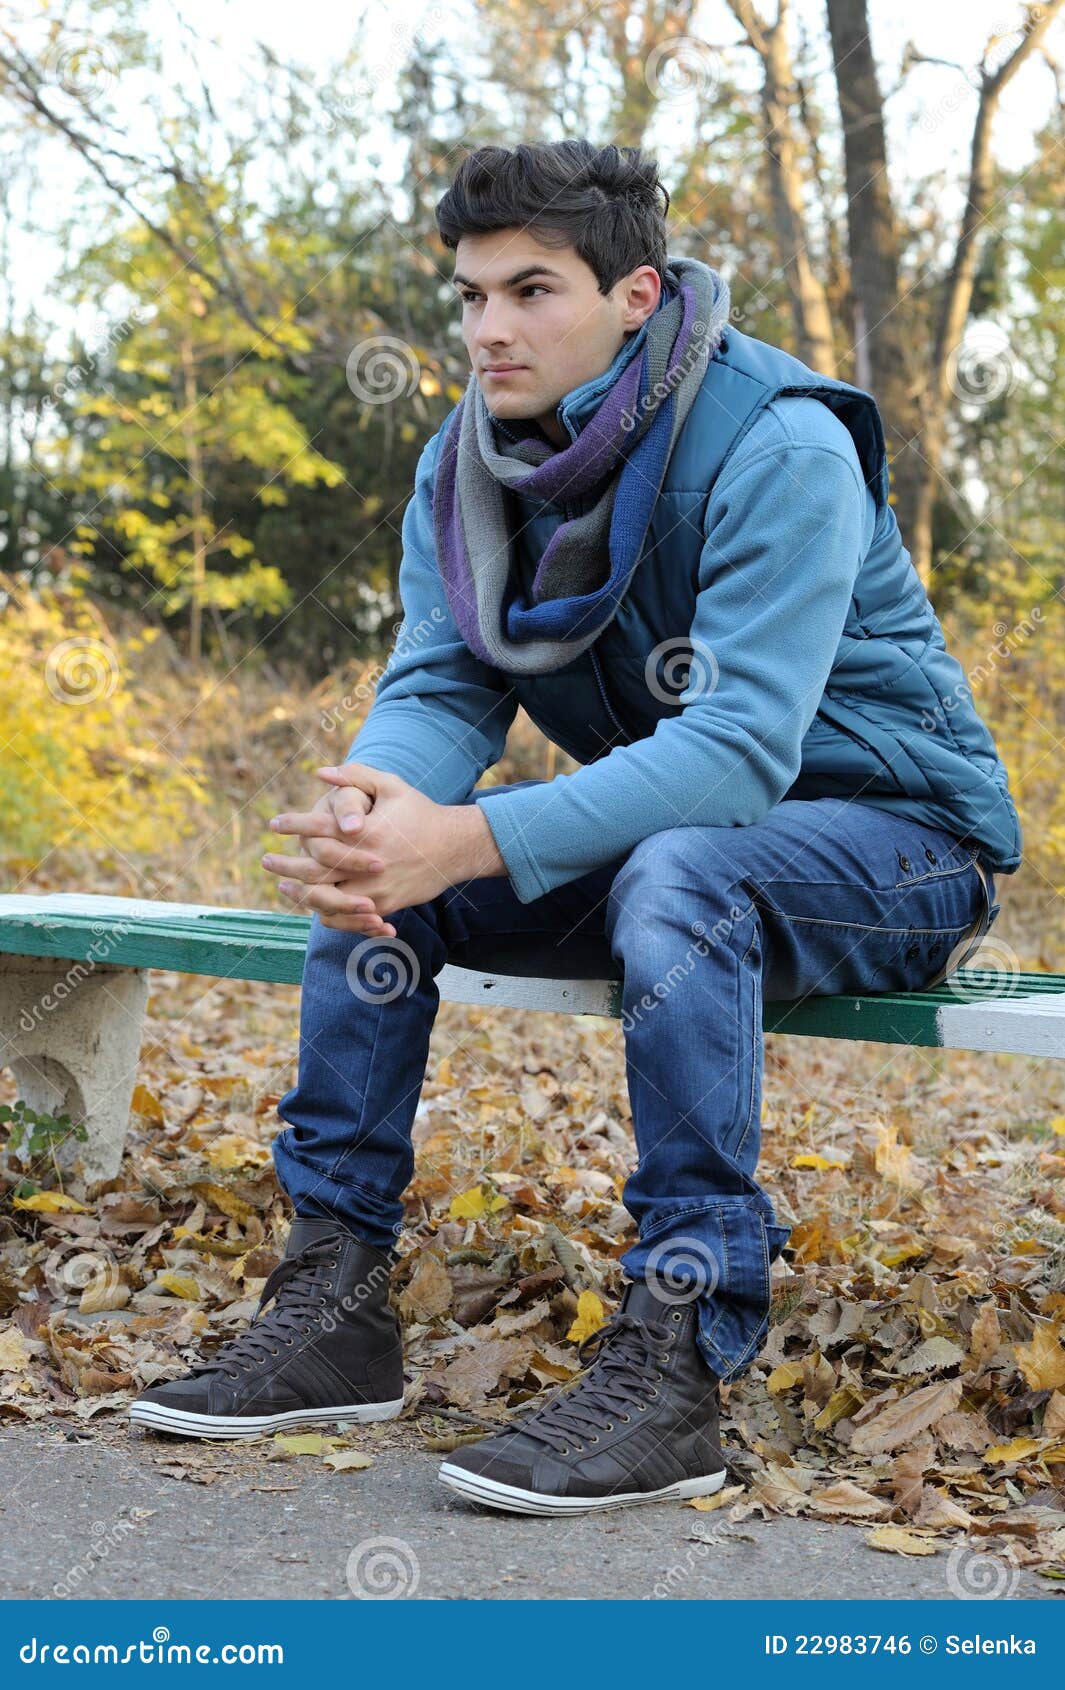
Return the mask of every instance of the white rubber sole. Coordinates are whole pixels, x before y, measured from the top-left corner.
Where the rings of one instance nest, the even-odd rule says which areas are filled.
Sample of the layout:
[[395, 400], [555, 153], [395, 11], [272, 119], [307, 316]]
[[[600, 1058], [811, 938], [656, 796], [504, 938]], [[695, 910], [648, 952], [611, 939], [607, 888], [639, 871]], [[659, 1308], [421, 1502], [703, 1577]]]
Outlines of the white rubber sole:
[[712, 1475], [679, 1481], [652, 1492], [619, 1493], [602, 1497], [558, 1497], [505, 1484], [471, 1472], [445, 1461], [437, 1472], [441, 1481], [469, 1500], [501, 1510], [528, 1514], [573, 1515], [590, 1511], [670, 1500], [682, 1500], [715, 1494], [725, 1484], [726, 1469]]
[[341, 1421], [370, 1422], [394, 1418], [401, 1414], [403, 1397], [388, 1402], [302, 1410], [252, 1417], [214, 1416], [177, 1409], [160, 1404], [134, 1402], [129, 1409], [129, 1420], [134, 1424], [176, 1435], [221, 1441], [255, 1437], [279, 1430], [302, 1426], [317, 1426]]

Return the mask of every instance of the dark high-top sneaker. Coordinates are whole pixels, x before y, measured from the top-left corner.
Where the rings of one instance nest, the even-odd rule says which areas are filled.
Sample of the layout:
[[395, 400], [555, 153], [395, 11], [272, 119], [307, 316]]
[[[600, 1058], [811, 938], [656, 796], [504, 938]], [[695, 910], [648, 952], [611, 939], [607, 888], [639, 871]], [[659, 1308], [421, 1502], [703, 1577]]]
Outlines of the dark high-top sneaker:
[[703, 1360], [695, 1342], [696, 1303], [666, 1302], [646, 1281], [628, 1281], [618, 1312], [579, 1347], [580, 1360], [596, 1354], [588, 1371], [532, 1413], [520, 1415], [498, 1433], [451, 1454], [438, 1471], [440, 1479], [467, 1498], [485, 1506], [524, 1513], [572, 1515], [594, 1509], [714, 1494], [723, 1484], [727, 1473], [718, 1442], [719, 1382]]
[[132, 1403], [129, 1416], [134, 1423], [170, 1433], [212, 1439], [251, 1437], [284, 1428], [348, 1420], [364, 1422], [396, 1417], [403, 1407], [402, 1337], [398, 1319], [389, 1301], [390, 1267], [388, 1256], [328, 1219], [296, 1218], [291, 1227], [284, 1258], [265, 1281], [252, 1324], [181, 1378], [149, 1388]]

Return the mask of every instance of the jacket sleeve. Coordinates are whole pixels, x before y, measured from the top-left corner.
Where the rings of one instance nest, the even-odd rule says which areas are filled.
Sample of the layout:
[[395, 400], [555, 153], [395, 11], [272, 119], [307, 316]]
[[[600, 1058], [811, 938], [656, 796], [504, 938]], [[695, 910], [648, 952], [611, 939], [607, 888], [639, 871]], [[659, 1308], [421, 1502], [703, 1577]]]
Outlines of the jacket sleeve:
[[721, 473], [707, 502], [695, 613], [688, 637], [694, 653], [685, 690], [670, 695], [683, 709], [659, 721], [653, 733], [577, 770], [530, 787], [478, 797], [520, 902], [528, 902], [587, 871], [628, 854], [643, 838], [669, 827], [754, 825], [786, 794], [801, 770], [801, 747], [833, 666], [860, 564], [872, 535], [876, 515], [849, 432], [816, 398], [796, 397], [785, 406], [816, 406], [819, 416], [773, 405], [774, 417], [752, 427]]
[[518, 701], [504, 674], [477, 659], [463, 640], [452, 616], [436, 561], [432, 509], [433, 474], [448, 419], [423, 448], [416, 470], [414, 492], [403, 514], [399, 591], [404, 614], [391, 654], [376, 683], [373, 705], [345, 757], [398, 775], [440, 804], [463, 802], [486, 769], [500, 759]]

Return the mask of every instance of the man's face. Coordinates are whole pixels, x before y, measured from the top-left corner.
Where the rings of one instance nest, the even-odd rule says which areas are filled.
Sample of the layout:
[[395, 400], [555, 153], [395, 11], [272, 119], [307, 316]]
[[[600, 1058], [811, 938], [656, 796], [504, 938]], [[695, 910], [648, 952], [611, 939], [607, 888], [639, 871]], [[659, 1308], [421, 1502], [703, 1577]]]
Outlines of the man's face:
[[571, 439], [554, 416], [560, 399], [576, 387], [607, 369], [628, 337], [653, 313], [661, 292], [661, 280], [652, 265], [641, 266], [619, 280], [609, 295], [601, 295], [594, 272], [571, 247], [546, 248], [529, 233], [516, 228], [478, 236], [463, 236], [456, 247], [454, 281], [461, 295], [463, 336], [473, 370], [492, 416], [509, 419], [535, 419], [554, 444], [567, 446]]

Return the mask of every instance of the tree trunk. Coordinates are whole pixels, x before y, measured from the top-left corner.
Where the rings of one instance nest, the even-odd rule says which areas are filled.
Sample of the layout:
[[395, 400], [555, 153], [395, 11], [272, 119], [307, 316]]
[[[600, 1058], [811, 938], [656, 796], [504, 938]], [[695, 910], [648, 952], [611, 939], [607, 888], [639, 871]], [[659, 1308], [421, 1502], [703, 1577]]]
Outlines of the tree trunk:
[[787, 0], [779, 0], [776, 22], [770, 25], [757, 11], [751, 0], [729, 0], [730, 6], [762, 61], [763, 79], [761, 94], [764, 145], [767, 159], [777, 250], [790, 300], [797, 355], [814, 369], [834, 377], [836, 366], [831, 317], [826, 290], [811, 261], [800, 164], [802, 149], [797, 138], [794, 116], [800, 99], [787, 34]]
[[922, 421], [916, 394], [906, 301], [900, 299], [898, 230], [890, 189], [882, 101], [869, 34], [866, 0], [828, 0], [828, 16], [844, 142], [845, 179], [848, 202], [848, 240], [853, 308], [854, 380], [874, 393], [883, 414], [897, 517], [902, 534], [921, 573], [914, 545], [915, 514], [925, 467], [916, 440]]

